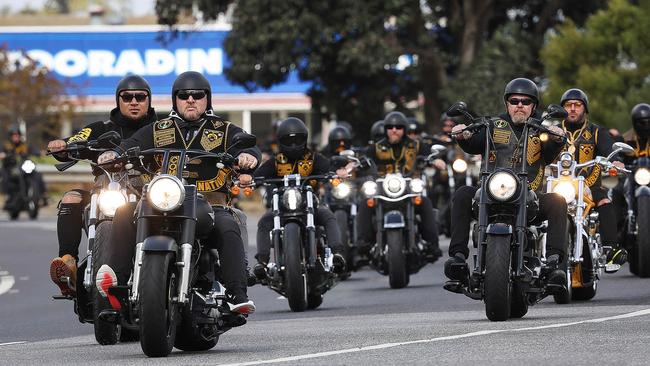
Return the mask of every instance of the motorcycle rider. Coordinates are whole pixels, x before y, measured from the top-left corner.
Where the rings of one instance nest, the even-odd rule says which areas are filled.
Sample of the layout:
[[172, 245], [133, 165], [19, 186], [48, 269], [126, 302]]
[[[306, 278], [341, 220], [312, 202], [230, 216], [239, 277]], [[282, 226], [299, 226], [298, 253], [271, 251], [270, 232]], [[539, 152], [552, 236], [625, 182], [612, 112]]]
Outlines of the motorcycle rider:
[[[589, 120], [589, 101], [585, 92], [576, 88], [572, 88], [565, 91], [561, 98], [560, 103], [569, 114], [561, 124], [566, 133], [568, 145], [564, 148], [573, 155], [579, 164], [599, 156], [608, 156], [612, 151], [613, 140], [606, 128], [597, 125]], [[585, 176], [585, 181], [591, 192], [601, 223], [616, 223], [616, 211], [607, 195], [607, 189], [601, 186], [601, 172], [602, 168], [596, 164], [592, 168], [582, 171], [581, 175]], [[623, 265], [627, 260], [627, 251], [618, 244], [617, 239], [616, 225], [601, 224], [599, 228], [604, 250], [607, 255], [607, 263]], [[624, 164], [619, 161], [613, 161], [614, 165], [623, 168]]]
[[[94, 122], [86, 126], [76, 134], [67, 138], [50, 141], [47, 146], [48, 150], [55, 153], [66, 148], [67, 144], [75, 142], [93, 140], [108, 131], [117, 131], [122, 138], [128, 138], [143, 126], [153, 123], [157, 118], [154, 110], [151, 106], [151, 90], [147, 81], [139, 75], [129, 75], [119, 81], [115, 90], [115, 96], [116, 108], [111, 110], [108, 120]], [[50, 275], [52, 280], [60, 289], [63, 295], [71, 295], [75, 294], [75, 289], [59, 279], [64, 276], [69, 278], [73, 287], [76, 282], [76, 276], [79, 246], [84, 225], [82, 217], [82, 213], [85, 207], [90, 201], [90, 192], [82, 189], [75, 189], [65, 192], [58, 206], [57, 229], [59, 248], [58, 256], [51, 261], [50, 268]], [[58, 161], [68, 161], [67, 153], [53, 155]], [[96, 162], [97, 156], [88, 156]]]
[[[241, 128], [215, 115], [212, 109], [211, 98], [211, 87], [208, 80], [200, 73], [193, 71], [188, 71], [179, 75], [174, 82], [172, 89], [172, 102], [173, 108], [168, 117], [141, 129], [127, 140], [123, 140], [118, 150], [123, 151], [138, 146], [142, 150], [157, 148], [177, 148], [204, 150], [211, 152], [225, 152], [235, 135], [244, 132]], [[197, 183], [197, 189], [212, 206], [214, 226], [205, 244], [218, 250], [221, 266], [221, 274], [226, 290], [227, 301], [232, 312], [244, 314], [255, 312], [255, 305], [247, 297], [247, 279], [245, 265], [245, 256], [240, 229], [229, 206], [229, 189], [232, 185], [234, 172], [227, 168], [219, 169], [212, 160], [206, 159], [196, 164], [189, 164], [189, 181]], [[111, 236], [111, 246], [107, 263], [98, 270], [96, 281], [101, 294], [107, 297], [115, 309], [119, 307], [119, 302], [107, 290], [112, 286], [126, 284], [132, 269], [132, 258], [134, 257], [135, 227], [132, 222], [133, 208], [129, 210], [117, 211], [113, 223], [113, 233], [119, 234]], [[245, 149], [234, 147], [227, 151], [238, 159], [237, 169], [241, 174], [238, 179], [246, 184], [253, 178], [247, 173], [253, 172], [261, 157], [261, 153], [257, 147]], [[100, 157], [99, 161], [110, 161], [118, 155], [111, 150]], [[118, 217], [118, 213], [126, 216]]]
[[[330, 170], [330, 161], [324, 155], [313, 152], [307, 148], [308, 131], [302, 120], [294, 117], [290, 117], [281, 122], [278, 128], [279, 154], [272, 156], [255, 171], [254, 176], [272, 179], [291, 174], [299, 174], [303, 176], [327, 174]], [[341, 273], [345, 272], [345, 260], [340, 254], [344, 249], [340, 236], [339, 228], [334, 214], [326, 206], [320, 205], [314, 214], [316, 224], [325, 227], [328, 244], [333, 251], [334, 273]], [[270, 258], [271, 241], [269, 234], [273, 229], [273, 213], [269, 209], [260, 219], [258, 223], [257, 240], [257, 253], [255, 257], [259, 263], [254, 267], [254, 273], [259, 277], [264, 277], [264, 269]], [[339, 168], [336, 173], [341, 177], [347, 175], [347, 171]]]
[[28, 153], [28, 145], [23, 141], [21, 131], [17, 128], [13, 128], [8, 131], [8, 141], [5, 142], [0, 153], [0, 160], [2, 160], [2, 192], [8, 195], [10, 193], [11, 177], [12, 176], [11, 171], [18, 163], [19, 159], [23, 159], [27, 157]]
[[322, 151], [323, 155], [330, 157], [338, 154], [342, 151], [352, 149], [352, 135], [350, 130], [346, 127], [342, 125], [337, 125], [329, 132], [328, 137], [328, 144]]
[[[427, 156], [430, 150], [428, 145], [413, 140], [406, 136], [406, 129], [408, 125], [407, 119], [403, 113], [394, 111], [387, 114], [384, 119], [384, 137], [366, 149], [366, 157], [374, 162], [379, 176], [384, 176], [390, 173], [400, 173], [405, 174], [414, 173], [415, 163], [418, 156]], [[438, 233], [434, 210], [430, 200], [423, 195], [421, 204], [415, 206], [415, 213], [421, 217], [419, 229], [423, 239], [428, 243], [429, 254], [434, 261], [442, 255], [439, 246]], [[360, 205], [357, 216], [358, 240], [357, 246], [360, 254], [368, 254], [374, 242], [372, 218], [374, 211], [366, 205]]]
[[383, 126], [384, 124], [384, 120], [378, 120], [371, 126], [370, 133], [370, 139], [368, 143], [369, 145], [373, 145], [384, 137], [385, 134]]
[[407, 118], [408, 123], [406, 131], [407, 136], [413, 140], [416, 141], [421, 141], [423, 136], [422, 135], [423, 129], [421, 124], [417, 119], [413, 117], [408, 117], [410, 118]]
[[633, 156], [634, 158], [650, 156], [650, 142], [648, 138], [650, 134], [650, 104], [646, 103], [640, 103], [635, 105], [631, 111], [631, 116], [633, 129], [624, 135], [625, 142], [635, 149]]
[[[534, 130], [529, 130], [528, 152], [523, 153], [519, 151], [525, 122], [532, 116], [539, 103], [539, 95], [537, 86], [533, 81], [523, 78], [517, 78], [510, 81], [505, 87], [504, 100], [506, 112], [490, 122], [489, 131], [493, 137], [494, 149], [490, 151], [489, 162], [497, 167], [505, 167], [518, 168], [522, 156], [527, 158], [529, 188], [538, 192], [542, 186], [545, 165], [551, 163], [561, 151], [563, 143], [556, 138], [549, 138], [546, 142], [542, 142]], [[535, 221], [549, 220], [546, 256], [548, 267], [553, 270], [546, 276], [549, 283], [566, 285], [566, 273], [557, 267], [566, 259], [566, 221], [567, 206], [563, 197], [554, 193], [537, 193], [539, 200], [539, 211]], [[452, 270], [453, 264], [465, 264], [469, 254], [468, 246], [470, 226], [472, 218], [472, 201], [479, 187], [463, 186], [456, 191], [452, 200], [451, 225], [451, 239], [449, 249], [450, 258], [445, 262], [445, 275], [452, 280], [464, 281], [468, 274], [467, 269], [462, 273]], [[452, 133], [463, 150], [470, 154], [482, 154], [485, 149], [485, 128], [475, 133], [464, 131], [465, 124], [459, 124], [453, 128]], [[555, 126], [548, 129], [559, 135], [565, 135], [563, 130]]]

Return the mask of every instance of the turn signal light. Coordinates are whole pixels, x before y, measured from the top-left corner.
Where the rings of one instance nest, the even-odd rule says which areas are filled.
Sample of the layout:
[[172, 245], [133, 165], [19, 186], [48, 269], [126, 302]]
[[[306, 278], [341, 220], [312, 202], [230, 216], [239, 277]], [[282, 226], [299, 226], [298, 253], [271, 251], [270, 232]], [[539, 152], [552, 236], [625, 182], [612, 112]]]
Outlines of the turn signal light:
[[610, 168], [608, 172], [609, 176], [614, 177], [616, 177], [618, 175], [618, 171], [614, 168]]
[[413, 198], [413, 201], [415, 205], [420, 205], [422, 202], [422, 197], [420, 196], [418, 196]]
[[367, 205], [369, 208], [373, 208], [375, 205], [375, 200], [371, 198], [369, 199], [367, 199]]
[[241, 190], [239, 186], [235, 185], [231, 187], [231, 190], [230, 190], [233, 195], [239, 195], [239, 194]]
[[244, 194], [247, 198], [248, 197], [252, 196], [253, 192], [253, 189], [251, 187], [247, 187], [245, 188], [244, 189]]
[[334, 179], [332, 179], [331, 183], [333, 187], [337, 187], [341, 182], [341, 180], [336, 178]]

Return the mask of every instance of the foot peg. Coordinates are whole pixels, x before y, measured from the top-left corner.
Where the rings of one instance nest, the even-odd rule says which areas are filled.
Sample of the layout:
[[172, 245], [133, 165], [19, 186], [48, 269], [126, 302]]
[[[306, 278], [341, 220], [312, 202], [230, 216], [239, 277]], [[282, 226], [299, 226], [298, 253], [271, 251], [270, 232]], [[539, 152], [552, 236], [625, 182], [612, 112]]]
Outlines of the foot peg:
[[445, 283], [443, 287], [446, 290], [455, 293], [463, 294], [463, 286], [461, 282], [456, 280], [450, 280]]

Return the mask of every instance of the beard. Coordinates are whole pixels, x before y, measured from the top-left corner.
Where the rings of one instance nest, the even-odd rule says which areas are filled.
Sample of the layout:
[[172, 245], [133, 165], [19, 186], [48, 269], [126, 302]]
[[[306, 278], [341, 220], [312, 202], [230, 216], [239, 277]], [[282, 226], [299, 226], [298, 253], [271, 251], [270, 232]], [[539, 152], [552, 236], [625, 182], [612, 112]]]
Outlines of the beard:
[[523, 113], [515, 113], [511, 118], [513, 123], [517, 125], [524, 123], [527, 119], [527, 116]]
[[574, 117], [576, 118], [572, 118], [571, 115], [570, 115], [566, 117], [566, 121], [567, 121], [570, 123], [578, 124], [583, 122], [584, 120], [584, 116], [585, 116], [584, 112]]

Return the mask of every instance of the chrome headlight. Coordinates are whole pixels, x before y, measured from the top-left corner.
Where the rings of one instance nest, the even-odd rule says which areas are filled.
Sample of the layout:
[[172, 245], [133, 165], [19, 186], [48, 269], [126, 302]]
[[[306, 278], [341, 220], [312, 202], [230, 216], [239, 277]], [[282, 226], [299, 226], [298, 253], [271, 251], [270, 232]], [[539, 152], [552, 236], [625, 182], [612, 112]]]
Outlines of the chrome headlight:
[[30, 174], [35, 170], [36, 166], [34, 162], [30, 160], [25, 160], [21, 166], [21, 168], [26, 174]]
[[424, 168], [424, 174], [428, 177], [433, 177], [435, 175], [436, 171], [437, 170], [432, 167], [428, 167], [428, 166]]
[[468, 166], [466, 161], [462, 159], [457, 159], [453, 162], [452, 166], [453, 170], [458, 173], [463, 173], [467, 170]]
[[415, 178], [410, 181], [410, 188], [411, 192], [418, 194], [422, 193], [425, 187], [425, 185], [424, 181], [418, 178]]
[[297, 210], [302, 202], [302, 197], [301, 193], [298, 189], [292, 188], [284, 191], [282, 198], [283, 205], [288, 209], [294, 211], [292, 210]]
[[501, 201], [506, 201], [513, 197], [518, 187], [517, 178], [511, 173], [504, 171], [494, 173], [489, 179], [488, 182], [488, 191], [494, 199]]
[[352, 190], [350, 184], [349, 184], [345, 182], [341, 182], [335, 187], [333, 187], [332, 192], [333, 197], [337, 199], [343, 199], [347, 198], [350, 194]]
[[646, 168], [639, 168], [634, 174], [634, 179], [637, 184], [642, 185], [648, 185], [650, 182], [650, 171]]
[[406, 187], [406, 183], [404, 179], [400, 175], [394, 174], [387, 174], [383, 182], [383, 189], [386, 194], [390, 197], [394, 198], [399, 196], [405, 191]]
[[[98, 199], [98, 205], [101, 212], [105, 215], [110, 217], [114, 216], [117, 209], [126, 203], [127, 199], [126, 198], [119, 189], [121, 189], [117, 183], [110, 183], [108, 189], [103, 189], [100, 193]], [[114, 184], [117, 186], [112, 186]]]
[[574, 184], [570, 181], [561, 181], [553, 187], [553, 193], [557, 193], [563, 197], [567, 203], [571, 203], [575, 198], [576, 194], [576, 190]]
[[168, 175], [161, 175], [154, 178], [149, 185], [147, 193], [148, 199], [149, 201], [155, 209], [166, 212], [174, 210], [181, 206], [185, 197], [185, 189], [181, 181], [174, 176]]
[[365, 181], [362, 186], [362, 190], [364, 194], [365, 195], [369, 197], [373, 196], [377, 194], [378, 187], [376, 182], [372, 181]]

